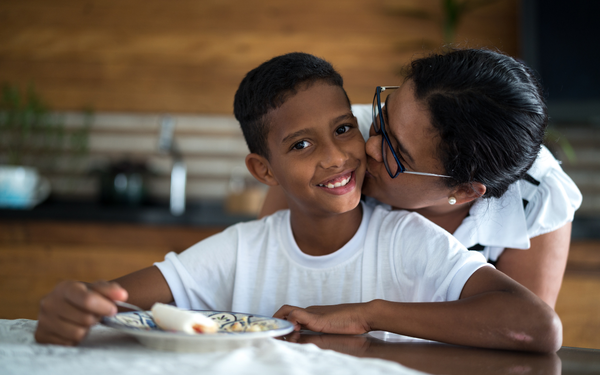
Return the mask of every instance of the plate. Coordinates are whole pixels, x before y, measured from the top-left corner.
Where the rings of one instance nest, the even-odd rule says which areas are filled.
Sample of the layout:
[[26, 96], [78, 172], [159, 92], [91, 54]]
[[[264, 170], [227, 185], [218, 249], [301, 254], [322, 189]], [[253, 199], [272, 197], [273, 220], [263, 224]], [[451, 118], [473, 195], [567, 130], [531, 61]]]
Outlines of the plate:
[[[154, 321], [151, 312], [123, 312], [111, 317], [105, 317], [101, 320], [102, 324], [133, 336], [142, 344], [151, 348], [161, 350], [185, 352], [200, 352], [230, 350], [241, 347], [254, 345], [259, 341], [274, 337], [285, 335], [293, 331], [294, 325], [287, 321], [271, 317], [242, 313], [218, 311], [194, 310], [207, 316], [219, 323], [219, 332], [212, 334], [189, 334], [181, 332], [173, 332], [165, 331], [158, 327]], [[261, 326], [263, 330], [256, 332], [230, 332], [234, 324], [243, 328], [250, 326]]]

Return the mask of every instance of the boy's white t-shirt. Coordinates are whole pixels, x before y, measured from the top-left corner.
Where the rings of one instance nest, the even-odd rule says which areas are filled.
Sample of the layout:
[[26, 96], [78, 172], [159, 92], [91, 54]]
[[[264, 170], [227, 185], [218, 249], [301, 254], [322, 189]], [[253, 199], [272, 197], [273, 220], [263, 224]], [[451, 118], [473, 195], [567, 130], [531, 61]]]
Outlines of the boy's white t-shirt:
[[362, 203], [363, 217], [357, 233], [346, 245], [334, 253], [323, 256], [309, 256], [298, 248], [291, 230], [289, 210], [283, 210], [260, 220], [237, 224], [198, 243], [180, 254], [169, 253], [163, 262], [156, 263], [169, 285], [177, 306], [183, 308], [243, 312], [271, 316], [284, 304], [306, 307], [313, 305], [324, 305], [365, 302], [377, 299], [401, 302], [429, 302], [457, 300], [467, 280], [479, 268], [488, 264], [480, 253], [467, 251], [453, 236], [417, 214], [404, 211], [390, 211], [386, 206]]

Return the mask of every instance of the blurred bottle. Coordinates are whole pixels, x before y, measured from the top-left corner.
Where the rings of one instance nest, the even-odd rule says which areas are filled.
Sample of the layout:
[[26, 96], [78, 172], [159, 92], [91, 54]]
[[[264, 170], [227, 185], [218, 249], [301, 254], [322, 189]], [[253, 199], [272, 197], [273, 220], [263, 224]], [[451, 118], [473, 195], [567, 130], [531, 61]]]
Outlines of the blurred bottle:
[[227, 212], [233, 214], [237, 214], [257, 216], [262, 206], [266, 193], [266, 188], [259, 183], [252, 177], [247, 174], [245, 168], [240, 167], [236, 167], [232, 170], [228, 186], [228, 192], [225, 207]]

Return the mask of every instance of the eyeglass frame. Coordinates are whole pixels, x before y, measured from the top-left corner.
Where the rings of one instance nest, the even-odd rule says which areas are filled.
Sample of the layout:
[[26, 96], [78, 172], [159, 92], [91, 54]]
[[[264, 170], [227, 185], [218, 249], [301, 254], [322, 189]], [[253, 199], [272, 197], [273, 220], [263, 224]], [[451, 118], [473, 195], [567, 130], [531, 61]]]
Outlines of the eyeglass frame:
[[[453, 178], [450, 176], [430, 173], [409, 171], [402, 164], [393, 148], [390, 140], [385, 129], [385, 123], [383, 119], [381, 102], [380, 98], [382, 92], [388, 89], [397, 89], [401, 86], [378, 86], [377, 85], [372, 107], [372, 124], [377, 135], [382, 135], [382, 144], [381, 149], [383, 162], [387, 172], [392, 179], [397, 177], [400, 173], [447, 178]], [[388, 162], [384, 156], [386, 143], [394, 158], [398, 166], [396, 173], [392, 173]], [[377, 105], [380, 126], [377, 129], [376, 122], [375, 105]]]

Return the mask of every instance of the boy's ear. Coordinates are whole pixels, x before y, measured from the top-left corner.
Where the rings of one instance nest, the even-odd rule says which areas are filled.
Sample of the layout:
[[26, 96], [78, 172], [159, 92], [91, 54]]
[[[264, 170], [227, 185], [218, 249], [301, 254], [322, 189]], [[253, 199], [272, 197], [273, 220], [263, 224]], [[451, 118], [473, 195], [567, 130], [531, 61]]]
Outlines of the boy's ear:
[[274, 186], [278, 185], [278, 181], [275, 178], [273, 174], [268, 160], [264, 157], [254, 153], [251, 153], [246, 156], [245, 161], [247, 168], [252, 175], [260, 182], [265, 184], [269, 186]]
[[464, 184], [457, 187], [450, 196], [456, 197], [456, 203], [457, 205], [471, 202], [472, 201], [483, 196], [487, 190], [485, 185], [478, 182], [473, 182], [469, 184]]

